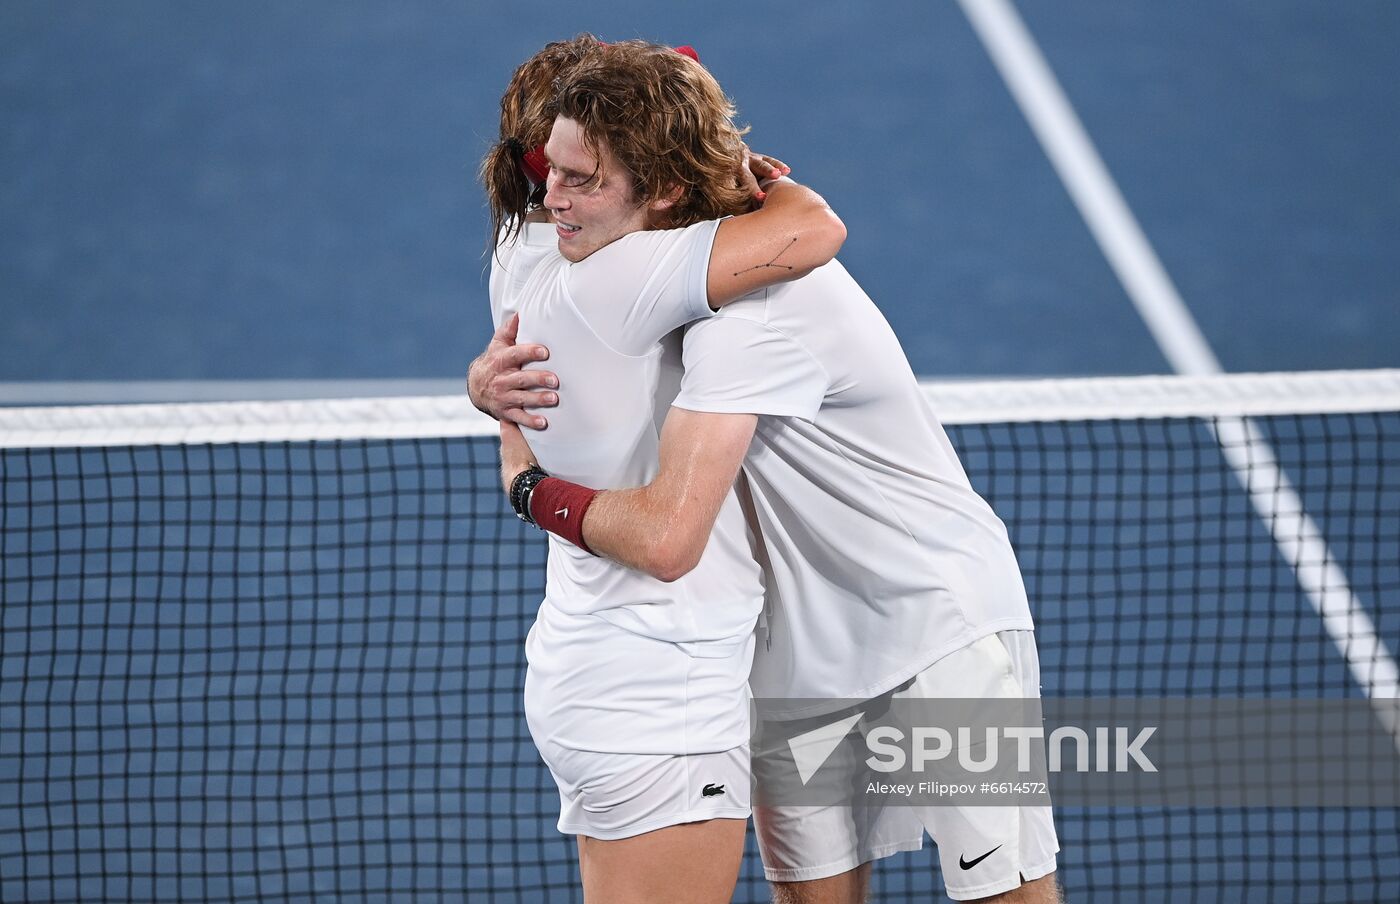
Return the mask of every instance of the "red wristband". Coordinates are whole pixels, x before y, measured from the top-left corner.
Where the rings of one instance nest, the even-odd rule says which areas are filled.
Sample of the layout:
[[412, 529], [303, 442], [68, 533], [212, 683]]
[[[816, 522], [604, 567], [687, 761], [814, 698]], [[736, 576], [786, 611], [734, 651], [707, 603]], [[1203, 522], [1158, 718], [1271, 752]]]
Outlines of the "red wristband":
[[599, 491], [553, 477], [541, 481], [533, 490], [530, 499], [530, 513], [539, 527], [557, 535], [593, 555], [583, 539], [582, 530], [584, 515]]

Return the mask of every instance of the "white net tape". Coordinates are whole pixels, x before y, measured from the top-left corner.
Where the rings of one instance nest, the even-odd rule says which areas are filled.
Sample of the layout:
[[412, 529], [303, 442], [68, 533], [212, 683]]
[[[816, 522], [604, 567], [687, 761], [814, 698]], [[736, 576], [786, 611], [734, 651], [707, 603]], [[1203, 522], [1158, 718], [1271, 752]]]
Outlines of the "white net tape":
[[[938, 418], [946, 424], [1179, 417], [1236, 417], [1400, 410], [1400, 369], [1225, 375], [1197, 377], [1162, 376], [922, 383], [924, 392]], [[494, 436], [496, 423], [475, 410], [463, 395], [289, 401], [0, 408], [0, 447], [49, 447], [327, 440], [331, 439]]]

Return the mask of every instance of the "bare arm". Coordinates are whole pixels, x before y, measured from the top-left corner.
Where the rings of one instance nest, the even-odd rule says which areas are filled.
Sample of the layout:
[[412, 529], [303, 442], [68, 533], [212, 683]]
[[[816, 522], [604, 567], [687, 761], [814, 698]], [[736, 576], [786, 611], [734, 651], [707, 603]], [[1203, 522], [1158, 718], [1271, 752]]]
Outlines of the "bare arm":
[[732, 487], [758, 421], [756, 415], [704, 413], [672, 408], [665, 422], [661, 438], [659, 475], [648, 485], [640, 488], [600, 493], [589, 508], [583, 524], [584, 538], [594, 552], [665, 581], [672, 581], [693, 570], [702, 556], [724, 499]]
[[[717, 231], [707, 274], [708, 302], [716, 309], [761, 288], [798, 278], [831, 261], [847, 237], [844, 225], [817, 192], [787, 180], [768, 184], [761, 209], [722, 221]], [[467, 389], [474, 406], [492, 417], [535, 429], [546, 429], [547, 419], [525, 409], [557, 406], [557, 393], [536, 391], [558, 389], [558, 375], [541, 369], [521, 370], [526, 363], [548, 359], [548, 350], [542, 345], [515, 346], [517, 321], [514, 317], [499, 328], [485, 350], [470, 364]], [[776, 177], [780, 160], [753, 154], [744, 170]], [[527, 219], [543, 218], [543, 211], [535, 211]]]
[[725, 220], [719, 225], [711, 255], [707, 279], [710, 306], [718, 308], [759, 289], [798, 278], [831, 261], [844, 243], [846, 231], [843, 223], [816, 192], [790, 181], [779, 181], [768, 186], [762, 209]]
[[[722, 503], [732, 487], [756, 427], [757, 415], [700, 413], [672, 407], [663, 426], [659, 456], [660, 471], [651, 483], [639, 488], [600, 492], [589, 506], [583, 522], [583, 537], [591, 551], [664, 581], [673, 581], [694, 569], [703, 554]], [[507, 489], [515, 475], [534, 461], [521, 431], [512, 424], [502, 421], [502, 478]]]

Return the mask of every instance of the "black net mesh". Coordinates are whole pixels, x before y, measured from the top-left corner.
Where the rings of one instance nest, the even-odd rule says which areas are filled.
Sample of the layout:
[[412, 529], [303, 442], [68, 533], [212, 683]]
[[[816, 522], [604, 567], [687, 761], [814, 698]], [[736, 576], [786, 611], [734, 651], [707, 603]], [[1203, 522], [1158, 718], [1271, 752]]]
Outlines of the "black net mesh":
[[[557, 795], [522, 721], [523, 641], [543, 592], [543, 539], [511, 516], [497, 484], [495, 442], [484, 438], [3, 449], [0, 523], [3, 612], [0, 658], [0, 900], [11, 901], [550, 901], [580, 900], [573, 842], [556, 832]], [[1364, 690], [1320, 618], [1226, 458], [1209, 422], [1195, 418], [966, 425], [948, 429], [974, 483], [1010, 527], [1037, 619], [1045, 695], [1358, 697]], [[1391, 901], [1400, 899], [1400, 816], [1394, 809], [1058, 809], [1061, 880], [1071, 901]], [[1400, 413], [1268, 417], [1255, 421], [1391, 653], [1400, 647]], [[932, 848], [883, 861], [874, 878], [878, 901], [928, 900], [942, 888]], [[735, 901], [769, 899], [751, 849]]]

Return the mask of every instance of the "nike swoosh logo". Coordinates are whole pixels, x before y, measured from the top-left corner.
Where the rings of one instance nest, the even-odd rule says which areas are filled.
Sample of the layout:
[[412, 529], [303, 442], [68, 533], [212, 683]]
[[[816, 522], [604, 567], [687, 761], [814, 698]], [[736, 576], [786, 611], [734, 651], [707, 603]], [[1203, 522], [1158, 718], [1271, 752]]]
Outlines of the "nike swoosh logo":
[[970, 861], [966, 861], [961, 855], [959, 861], [959, 865], [962, 870], [969, 870], [973, 868], [992, 854], [996, 852], [1003, 845], [1001, 844], [984, 854]]
[[569, 510], [567, 506], [555, 512], [556, 515], [561, 517], [567, 519]]

